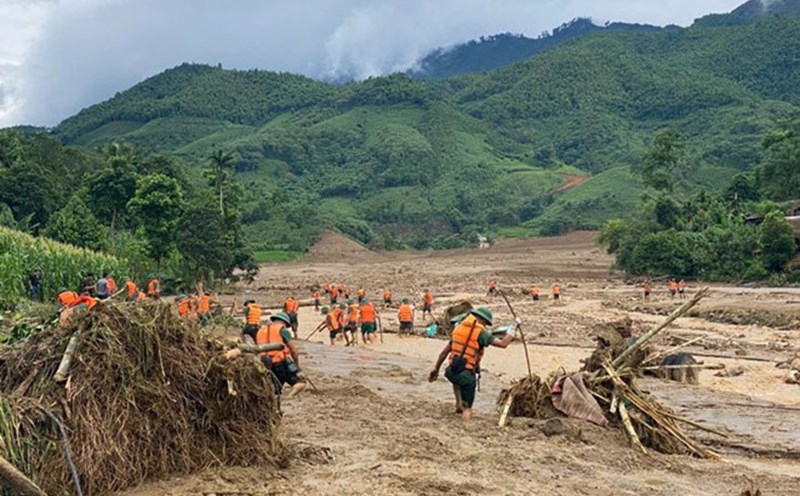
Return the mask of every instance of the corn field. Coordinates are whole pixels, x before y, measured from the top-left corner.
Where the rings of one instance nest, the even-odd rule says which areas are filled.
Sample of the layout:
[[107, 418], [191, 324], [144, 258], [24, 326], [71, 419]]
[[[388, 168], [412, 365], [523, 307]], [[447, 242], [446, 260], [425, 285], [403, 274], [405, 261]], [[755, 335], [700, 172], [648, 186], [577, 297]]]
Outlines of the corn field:
[[37, 268], [42, 272], [42, 290], [45, 301], [53, 299], [61, 286], [78, 291], [83, 276], [88, 272], [93, 272], [99, 276], [102, 272], [107, 271], [118, 280], [127, 274], [128, 268], [124, 262], [112, 256], [61, 243], [45, 238], [36, 237], [0, 226], [0, 298], [26, 296], [28, 290], [27, 279], [32, 269]]

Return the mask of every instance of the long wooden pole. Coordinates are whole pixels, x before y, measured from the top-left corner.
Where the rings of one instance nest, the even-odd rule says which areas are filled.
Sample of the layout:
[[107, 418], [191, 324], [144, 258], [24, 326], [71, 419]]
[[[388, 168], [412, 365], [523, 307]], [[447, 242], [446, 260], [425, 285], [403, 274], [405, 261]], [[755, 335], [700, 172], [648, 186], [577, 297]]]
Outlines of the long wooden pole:
[[48, 496], [40, 488], [12, 464], [4, 458], [0, 456], [0, 485], [7, 487], [15, 491], [15, 494], [19, 494], [25, 496]]
[[70, 338], [67, 346], [58, 368], [54, 376], [54, 380], [58, 383], [66, 381], [69, 375], [69, 371], [70, 365], [78, 344], [78, 338], [77, 334], [73, 334]]
[[697, 292], [692, 299], [686, 302], [673, 312], [665, 319], [652, 329], [642, 336], [632, 345], [616, 358], [612, 363], [613, 369], [618, 369], [624, 364], [626, 360], [640, 349], [656, 335], [675, 320], [683, 315], [700, 301], [707, 294], [710, 288], [706, 287]]
[[[529, 378], [533, 377], [530, 361], [528, 349], [523, 330], [521, 324], [516, 324], [518, 332], [519, 331], [524, 350]], [[503, 298], [512, 314], [515, 320], [519, 319], [504, 290], [500, 290], [499, 292]]]

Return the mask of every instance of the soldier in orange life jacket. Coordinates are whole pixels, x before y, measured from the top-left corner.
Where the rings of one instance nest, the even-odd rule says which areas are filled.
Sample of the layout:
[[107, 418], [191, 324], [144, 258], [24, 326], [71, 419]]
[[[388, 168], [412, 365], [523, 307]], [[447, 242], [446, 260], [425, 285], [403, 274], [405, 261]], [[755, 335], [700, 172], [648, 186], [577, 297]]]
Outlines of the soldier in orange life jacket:
[[377, 310], [374, 304], [365, 298], [360, 305], [359, 314], [359, 322], [363, 344], [371, 344], [374, 340], [374, 334], [377, 329]]
[[197, 302], [197, 314], [199, 322], [203, 325], [211, 323], [211, 296], [209, 292], [202, 291]]
[[433, 300], [433, 294], [429, 289], [425, 289], [423, 293], [422, 302], [422, 318], [425, 319], [426, 313], [433, 320], [432, 312]]
[[242, 333], [249, 336], [254, 340], [261, 325], [261, 320], [262, 312], [261, 307], [252, 300], [246, 300], [244, 304], [243, 312], [245, 317], [245, 324]]
[[359, 323], [359, 308], [351, 298], [347, 302], [347, 307], [345, 310], [347, 317], [347, 321], [344, 327], [345, 336], [348, 346], [357, 346], [357, 335]]
[[493, 278], [489, 283], [489, 287], [487, 295], [490, 296], [494, 296], [497, 290], [497, 284], [496, 282]]
[[290, 320], [290, 325], [293, 332], [296, 337], [298, 330], [298, 321], [299, 301], [292, 296], [286, 299], [283, 308], [284, 313], [289, 316]]
[[325, 327], [329, 332], [330, 344], [335, 346], [335, 341], [340, 331], [340, 327], [339, 318], [340, 314], [338, 309], [334, 308], [333, 310], [326, 306], [321, 309], [322, 314], [325, 316]]
[[401, 337], [406, 334], [413, 335], [414, 313], [414, 308], [412, 307], [408, 298], [403, 298], [402, 303], [398, 310], [398, 314], [399, 328], [398, 337]]
[[391, 307], [392, 305], [392, 297], [393, 295], [391, 290], [387, 289], [386, 289], [383, 294], [384, 305], [385, 309], [387, 307]]
[[287, 399], [295, 396], [305, 388], [305, 383], [302, 379], [296, 347], [292, 341], [293, 335], [289, 328], [291, 324], [289, 316], [283, 312], [279, 312], [271, 316], [269, 324], [260, 327], [255, 338], [256, 345], [280, 343], [284, 344], [282, 349], [259, 353], [259, 357], [264, 365], [271, 371], [276, 381], [276, 394], [281, 395], [284, 383], [291, 387], [287, 395]]
[[[474, 401], [477, 381], [476, 375], [478, 371], [480, 360], [486, 347], [491, 346], [506, 348], [512, 341], [517, 327], [512, 325], [503, 337], [499, 338], [485, 329], [493, 324], [493, 314], [488, 308], [482, 307], [474, 310], [453, 330], [450, 341], [441, 352], [434, 367], [429, 376], [429, 382], [435, 382], [438, 378], [440, 368], [444, 361], [449, 358], [449, 364], [445, 371], [445, 376], [452, 384], [456, 402], [456, 412], [462, 414], [462, 419], [467, 420], [472, 417], [472, 406]], [[521, 321], [517, 320], [515, 324], [519, 325]]]
[[319, 291], [320, 290], [314, 290], [313, 294], [312, 295], [314, 300], [315, 310], [319, 312], [321, 307], [321, 295]]
[[155, 299], [159, 298], [160, 294], [160, 280], [155, 277], [151, 275], [147, 287], [147, 296]]

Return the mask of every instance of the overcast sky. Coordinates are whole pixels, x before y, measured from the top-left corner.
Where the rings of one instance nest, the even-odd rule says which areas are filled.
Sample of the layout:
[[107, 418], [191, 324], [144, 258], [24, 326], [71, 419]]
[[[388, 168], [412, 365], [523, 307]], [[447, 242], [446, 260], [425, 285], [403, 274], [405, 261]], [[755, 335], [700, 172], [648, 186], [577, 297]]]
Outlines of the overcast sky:
[[590, 16], [598, 23], [613, 21], [686, 25], [706, 13], [730, 11], [745, 0], [125, 0], [0, 0], [0, 127], [18, 124], [53, 125], [88, 105], [100, 102], [144, 79], [183, 62], [221, 63], [226, 68], [255, 68], [296, 72], [319, 78], [350, 76], [361, 78], [406, 69], [431, 49], [499, 32], [512, 32], [535, 36], [577, 16]]

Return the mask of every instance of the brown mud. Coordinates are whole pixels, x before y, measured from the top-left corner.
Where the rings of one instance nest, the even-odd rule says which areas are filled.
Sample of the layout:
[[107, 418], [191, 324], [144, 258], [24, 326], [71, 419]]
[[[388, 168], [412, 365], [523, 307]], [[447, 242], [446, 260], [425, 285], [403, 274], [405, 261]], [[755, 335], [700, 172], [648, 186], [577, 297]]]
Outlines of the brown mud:
[[[289, 469], [216, 468], [188, 477], [156, 482], [122, 494], [129, 496], [183, 495], [370, 494], [715, 495], [738, 495], [751, 486], [760, 488], [764, 495], [800, 495], [800, 443], [796, 434], [800, 419], [800, 387], [784, 383], [785, 372], [774, 365], [800, 351], [800, 329], [791, 325], [733, 324], [694, 317], [680, 319], [655, 340], [659, 350], [699, 337], [704, 338], [687, 351], [727, 357], [697, 357], [706, 363], [744, 368], [741, 376], [717, 377], [714, 371], [701, 370], [698, 387], [646, 378], [642, 385], [680, 415], [727, 434], [726, 438], [687, 428], [687, 432], [724, 455], [719, 462], [633, 450], [620, 430], [567, 419], [563, 434], [547, 437], [541, 430], [544, 420], [514, 418], [506, 428], [498, 428], [495, 401], [501, 389], [527, 373], [523, 350], [517, 342], [506, 350], [488, 350], [473, 420], [465, 424], [455, 415], [451, 387], [444, 378], [429, 384], [426, 377], [445, 341], [418, 337], [399, 338], [388, 331], [382, 344], [350, 348], [326, 345], [327, 336], [318, 333], [310, 342], [299, 341], [302, 366], [318, 388], [283, 404], [282, 435], [295, 454]], [[574, 233], [555, 239], [502, 241], [489, 250], [383, 254], [344, 249], [328, 262], [339, 245], [335, 237], [310, 260], [265, 267], [255, 284], [237, 295], [275, 306], [290, 293], [306, 301], [314, 284], [343, 281], [355, 290], [361, 284], [375, 300], [389, 286], [397, 298], [406, 295], [416, 298], [428, 286], [436, 296], [435, 312], [460, 299], [490, 306], [501, 324], [512, 318], [502, 299], [485, 296], [490, 277], [508, 291], [529, 340], [533, 372], [545, 377], [558, 369], [576, 370], [592, 351], [596, 324], [630, 316], [635, 334], [661, 319], [655, 308], [676, 306], [664, 288], [656, 288], [654, 302], [641, 303], [638, 290], [610, 271], [611, 259], [592, 245], [592, 233]], [[785, 312], [788, 300], [800, 299], [799, 291], [717, 287], [703, 304], [765, 314]], [[563, 303], [556, 305], [548, 299], [535, 305], [524, 293], [535, 283], [546, 296], [555, 281], [563, 287]], [[311, 307], [302, 307], [299, 335], [305, 338], [322, 319]], [[387, 331], [396, 327], [393, 310], [384, 310], [381, 318]]]

